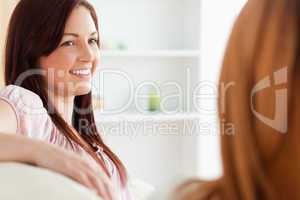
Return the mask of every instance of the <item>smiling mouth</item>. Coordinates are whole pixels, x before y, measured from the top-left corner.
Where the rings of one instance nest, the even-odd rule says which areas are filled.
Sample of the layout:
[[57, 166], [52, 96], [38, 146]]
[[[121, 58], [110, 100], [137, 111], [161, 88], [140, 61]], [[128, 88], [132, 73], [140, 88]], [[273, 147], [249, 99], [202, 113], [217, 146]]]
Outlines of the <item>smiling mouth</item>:
[[86, 69], [74, 69], [69, 71], [70, 73], [71, 74], [77, 76], [90, 76], [91, 74], [91, 69], [90, 69], [84, 68]]

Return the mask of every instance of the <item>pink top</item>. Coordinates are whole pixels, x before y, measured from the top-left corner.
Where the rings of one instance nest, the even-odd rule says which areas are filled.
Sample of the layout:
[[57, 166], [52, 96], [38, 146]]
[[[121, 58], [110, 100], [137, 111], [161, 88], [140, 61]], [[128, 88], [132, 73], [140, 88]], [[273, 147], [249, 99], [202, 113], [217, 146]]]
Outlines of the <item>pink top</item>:
[[[21, 134], [27, 136], [31, 138], [39, 139], [59, 146], [67, 150], [73, 151], [72, 145], [76, 147], [74, 148], [79, 150], [75, 153], [79, 154], [92, 163], [93, 166], [98, 167], [98, 165], [95, 160], [78, 145], [75, 143], [70, 143], [64, 135], [60, 133], [52, 121], [47, 111], [43, 106], [42, 101], [39, 96], [31, 91], [16, 85], [9, 85], [0, 90], [0, 99], [2, 99], [11, 105], [16, 115], [17, 119], [17, 134]], [[128, 188], [122, 188], [119, 174], [115, 165], [110, 159], [104, 152], [100, 151], [111, 174], [111, 178], [118, 196], [120, 200], [127, 200], [131, 199]]]

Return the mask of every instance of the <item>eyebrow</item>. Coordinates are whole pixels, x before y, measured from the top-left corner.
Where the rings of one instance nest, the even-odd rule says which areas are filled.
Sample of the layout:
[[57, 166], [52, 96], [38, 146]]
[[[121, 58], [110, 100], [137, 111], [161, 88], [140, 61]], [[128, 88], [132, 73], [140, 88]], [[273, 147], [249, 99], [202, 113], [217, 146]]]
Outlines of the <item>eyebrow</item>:
[[[79, 37], [79, 35], [75, 33], [64, 33], [64, 37], [65, 36], [71, 35], [69, 36]], [[89, 35], [91, 36], [97, 34], [98, 36], [98, 32], [93, 32]]]

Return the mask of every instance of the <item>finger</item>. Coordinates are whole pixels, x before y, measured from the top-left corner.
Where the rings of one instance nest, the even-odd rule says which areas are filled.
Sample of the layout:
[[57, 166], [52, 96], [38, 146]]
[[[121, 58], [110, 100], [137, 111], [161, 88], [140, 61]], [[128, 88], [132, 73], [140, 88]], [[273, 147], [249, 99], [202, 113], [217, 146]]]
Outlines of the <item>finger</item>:
[[[92, 166], [88, 163], [84, 161], [80, 163], [81, 165], [82, 171], [84, 171], [87, 175], [89, 180], [93, 186], [98, 192], [101, 191], [100, 185], [94, 180], [94, 176], [95, 177], [98, 175], [95, 172], [95, 171]], [[103, 193], [102, 191], [101, 193]]]
[[98, 182], [102, 182], [104, 184], [105, 188], [105, 189], [109, 195], [112, 199], [117, 199], [116, 197], [116, 193], [114, 189], [113, 190], [113, 185], [111, 180], [105, 173], [101, 172], [99, 171], [101, 170], [97, 170], [94, 172], [95, 176], [94, 176]]
[[107, 183], [106, 183], [102, 180], [99, 178], [98, 177], [96, 173], [90, 172], [89, 171], [89, 175], [88, 175], [90, 180], [95, 187], [98, 188], [99, 192], [103, 195], [108, 199], [111, 200], [113, 199], [112, 194], [109, 190], [108, 191], [106, 186], [109, 184]]
[[103, 169], [99, 167], [100, 166], [95, 167], [91, 165], [89, 164], [91, 163], [86, 162], [85, 164], [87, 168], [88, 170], [89, 168], [89, 171], [93, 172], [96, 176], [101, 178], [104, 182], [110, 182], [110, 180], [109, 176], [105, 173]]
[[79, 172], [81, 173], [76, 172], [75, 173], [74, 177], [76, 181], [85, 186], [94, 191], [96, 191], [95, 187], [94, 186], [89, 179], [87, 175], [84, 174], [84, 172]]
[[116, 199], [115, 197], [115, 193], [113, 190], [113, 189], [110, 178], [102, 171], [101, 171], [99, 167], [96, 168], [90, 164], [90, 163], [85, 160], [83, 160], [82, 165], [85, 169], [94, 187], [98, 188], [101, 193], [110, 198], [108, 199]]

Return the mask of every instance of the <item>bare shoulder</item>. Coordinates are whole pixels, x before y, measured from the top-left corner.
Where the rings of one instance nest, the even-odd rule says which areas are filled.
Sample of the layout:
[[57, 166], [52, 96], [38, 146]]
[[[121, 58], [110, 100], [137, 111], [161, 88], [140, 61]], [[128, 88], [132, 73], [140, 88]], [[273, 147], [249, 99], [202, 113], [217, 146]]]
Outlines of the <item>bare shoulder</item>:
[[18, 124], [17, 114], [16, 114], [14, 109], [12, 105], [7, 101], [3, 99], [0, 98], [0, 133], [12, 133], [12, 134], [17, 132]]

